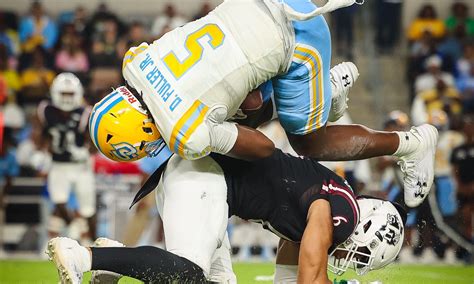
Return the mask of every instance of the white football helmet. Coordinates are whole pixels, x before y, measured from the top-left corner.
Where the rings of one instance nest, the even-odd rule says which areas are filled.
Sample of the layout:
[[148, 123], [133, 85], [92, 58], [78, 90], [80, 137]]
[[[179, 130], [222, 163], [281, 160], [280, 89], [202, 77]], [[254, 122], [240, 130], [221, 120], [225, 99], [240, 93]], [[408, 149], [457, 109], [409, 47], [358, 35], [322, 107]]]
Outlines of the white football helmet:
[[352, 235], [343, 243], [338, 246], [330, 253], [328, 261], [328, 270], [338, 275], [342, 275], [348, 268], [354, 269], [358, 275], [363, 275], [369, 271], [382, 268], [395, 260], [401, 249], [404, 239], [404, 222], [406, 219], [406, 213], [399, 205], [383, 200], [371, 198], [361, 198], [357, 200], [360, 210], [360, 221]]
[[50, 91], [51, 95], [52, 102], [54, 106], [64, 111], [71, 111], [81, 106], [83, 102], [83, 94], [84, 92], [83, 87], [78, 77], [71, 73], [65, 72], [67, 73], [62, 73], [56, 76], [52, 83]]

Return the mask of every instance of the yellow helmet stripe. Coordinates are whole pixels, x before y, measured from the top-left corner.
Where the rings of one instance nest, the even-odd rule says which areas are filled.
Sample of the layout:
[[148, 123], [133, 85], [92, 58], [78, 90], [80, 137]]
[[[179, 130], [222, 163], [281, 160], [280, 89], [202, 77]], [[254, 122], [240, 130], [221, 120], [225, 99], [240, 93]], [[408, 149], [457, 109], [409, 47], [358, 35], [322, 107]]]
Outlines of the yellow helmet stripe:
[[90, 134], [94, 143], [101, 153], [102, 151], [100, 147], [100, 143], [98, 143], [98, 132], [100, 123], [103, 116], [105, 114], [112, 108], [123, 100], [122, 96], [117, 92], [111, 94], [110, 97], [99, 103], [95, 108], [90, 120], [91, 130]]

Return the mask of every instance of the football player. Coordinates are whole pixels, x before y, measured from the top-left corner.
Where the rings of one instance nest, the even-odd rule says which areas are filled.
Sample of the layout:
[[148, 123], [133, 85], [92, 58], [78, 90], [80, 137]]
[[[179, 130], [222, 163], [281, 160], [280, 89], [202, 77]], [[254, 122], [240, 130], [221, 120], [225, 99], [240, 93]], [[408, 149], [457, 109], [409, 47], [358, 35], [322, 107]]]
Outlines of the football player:
[[[274, 150], [274, 144], [260, 132], [226, 121], [235, 114], [248, 94], [266, 81], [274, 95], [278, 117], [286, 131], [292, 146], [299, 154], [323, 160], [353, 160], [385, 155], [399, 156], [401, 167], [405, 174], [405, 199], [408, 206], [418, 206], [427, 195], [433, 180], [433, 163], [437, 132], [431, 125], [423, 125], [406, 132], [377, 132], [359, 125], [342, 125], [326, 126], [327, 121], [337, 121], [347, 107], [347, 95], [359, 74], [355, 64], [343, 63], [330, 70], [331, 50], [330, 33], [322, 13], [353, 4], [356, 0], [330, 0], [324, 7], [318, 8], [310, 1], [288, 0], [227, 0], [206, 16], [169, 32], [151, 44], [144, 43], [127, 51], [123, 61], [123, 75], [127, 84], [115, 90], [95, 106], [90, 121], [91, 137], [98, 149], [109, 158], [120, 161], [133, 161], [167, 145], [171, 151], [187, 159], [198, 159], [212, 152], [231, 155], [246, 159], [268, 157]], [[143, 114], [141, 107], [148, 110], [149, 116]], [[135, 105], [130, 108], [128, 101]]]
[[226, 233], [228, 216], [234, 215], [260, 224], [286, 241], [297, 245], [286, 245], [280, 250], [276, 276], [276, 283], [286, 283], [291, 277], [301, 283], [329, 283], [327, 269], [338, 274], [344, 273], [350, 266], [360, 274], [383, 267], [395, 259], [403, 243], [403, 213], [398, 212], [398, 206], [386, 201], [368, 198], [357, 198], [346, 181], [312, 159], [291, 156], [277, 149], [271, 156], [257, 161], [249, 162], [215, 154], [192, 162], [173, 155], [156, 190], [157, 205], [163, 219], [166, 251], [153, 247], [123, 248], [91, 248], [90, 251], [73, 240], [65, 238], [56, 238], [50, 241], [47, 252], [57, 266], [61, 280], [66, 283], [80, 283], [83, 273], [90, 270], [106, 270], [136, 278], [146, 282], [170, 283], [176, 280], [181, 283], [202, 283], [206, 281], [221, 283], [235, 283], [230, 256], [230, 246]]
[[[89, 150], [89, 138], [87, 126], [91, 108], [84, 105], [83, 98], [83, 87], [79, 79], [73, 73], [61, 73], [53, 80], [50, 91], [51, 101], [42, 101], [38, 107], [38, 117], [43, 129], [45, 140], [42, 144], [47, 144], [52, 156], [53, 162], [48, 174], [47, 185], [50, 198], [55, 205], [52, 215], [49, 219], [48, 230], [50, 237], [58, 236], [66, 225], [70, 225], [70, 230], [74, 231], [84, 239], [90, 239], [89, 231], [95, 228], [94, 221], [96, 198], [94, 176]], [[78, 203], [78, 212], [72, 214], [66, 207], [71, 191], [73, 189]]]

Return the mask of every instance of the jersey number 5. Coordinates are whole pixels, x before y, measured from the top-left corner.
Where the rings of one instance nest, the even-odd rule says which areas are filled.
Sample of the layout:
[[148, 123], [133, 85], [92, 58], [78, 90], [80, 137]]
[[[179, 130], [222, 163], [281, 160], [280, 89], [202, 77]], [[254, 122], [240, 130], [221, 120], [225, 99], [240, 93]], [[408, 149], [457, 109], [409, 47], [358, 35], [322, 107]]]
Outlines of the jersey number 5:
[[174, 76], [176, 79], [180, 79], [188, 70], [192, 68], [195, 64], [201, 60], [204, 50], [204, 48], [199, 41], [202, 38], [206, 36], [209, 37], [208, 44], [214, 49], [216, 49], [222, 45], [224, 41], [225, 36], [219, 26], [215, 24], [207, 24], [196, 31], [188, 35], [185, 41], [185, 47], [189, 54], [183, 61], [180, 61], [174, 52], [171, 52], [164, 56], [162, 60]]

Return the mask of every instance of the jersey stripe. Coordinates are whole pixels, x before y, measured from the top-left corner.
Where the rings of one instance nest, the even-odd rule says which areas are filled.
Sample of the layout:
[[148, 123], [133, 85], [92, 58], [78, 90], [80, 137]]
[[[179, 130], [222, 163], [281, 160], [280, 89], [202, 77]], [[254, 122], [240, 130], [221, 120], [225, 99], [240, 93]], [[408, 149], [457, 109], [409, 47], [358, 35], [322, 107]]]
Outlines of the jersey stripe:
[[135, 57], [142, 52], [148, 48], [148, 45], [141, 45], [137, 47], [129, 49], [125, 54], [123, 60], [122, 67], [122, 71], [128, 63], [132, 62]]
[[314, 78], [310, 82], [310, 97], [311, 113], [308, 118], [306, 129], [309, 133], [323, 126], [322, 122], [324, 106], [324, 87], [322, 70], [322, 60], [318, 51], [310, 46], [304, 45], [298, 45], [295, 50], [294, 56], [300, 64], [301, 63], [305, 64], [309, 71], [310, 78]]
[[355, 216], [354, 220], [356, 221], [356, 227], [359, 222], [360, 214], [358, 205], [355, 198], [353, 194], [349, 193], [349, 191], [341, 188], [332, 182], [327, 186], [331, 189], [335, 191], [335, 193], [345, 198], [351, 206], [354, 214]]
[[183, 157], [184, 155], [184, 146], [187, 142], [189, 138], [192, 134], [203, 121], [206, 114], [208, 110], [208, 106], [201, 104], [198, 108], [198, 112], [197, 119], [194, 120], [190, 126], [186, 131], [183, 138], [179, 143], [183, 146], [179, 148], [179, 150], [178, 154]]
[[173, 149], [173, 152], [177, 153], [183, 157], [184, 153], [184, 146], [188, 139], [193, 134], [196, 129], [202, 122], [209, 108], [198, 100], [196, 100], [193, 104], [179, 120], [173, 129], [170, 140], [170, 149]]

